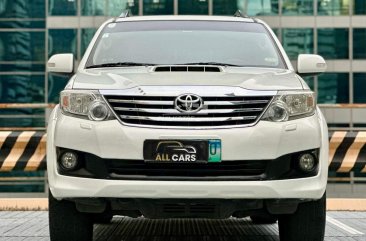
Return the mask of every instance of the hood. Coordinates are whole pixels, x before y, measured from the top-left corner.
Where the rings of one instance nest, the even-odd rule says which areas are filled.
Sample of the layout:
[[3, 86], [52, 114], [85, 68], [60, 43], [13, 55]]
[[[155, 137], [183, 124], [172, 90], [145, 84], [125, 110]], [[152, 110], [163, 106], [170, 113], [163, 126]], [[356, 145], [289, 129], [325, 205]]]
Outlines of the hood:
[[292, 71], [280, 69], [258, 68], [224, 67], [221, 72], [154, 72], [152, 67], [126, 67], [124, 68], [116, 68], [88, 69], [80, 71], [75, 76], [72, 88], [77, 89], [119, 90], [126, 89], [142, 86], [208, 86], [228, 86], [239, 87], [251, 90], [287, 90], [304, 89], [299, 77]]

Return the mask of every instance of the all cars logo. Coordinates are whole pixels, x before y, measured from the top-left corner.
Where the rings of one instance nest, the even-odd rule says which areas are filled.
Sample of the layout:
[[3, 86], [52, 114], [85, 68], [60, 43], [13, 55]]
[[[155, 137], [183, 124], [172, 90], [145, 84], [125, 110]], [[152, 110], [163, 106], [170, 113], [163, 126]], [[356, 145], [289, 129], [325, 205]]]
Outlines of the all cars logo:
[[162, 161], [173, 162], [195, 162], [197, 159], [197, 151], [195, 147], [190, 145], [183, 145], [181, 142], [177, 141], [162, 141], [157, 144], [155, 160], [160, 162]]

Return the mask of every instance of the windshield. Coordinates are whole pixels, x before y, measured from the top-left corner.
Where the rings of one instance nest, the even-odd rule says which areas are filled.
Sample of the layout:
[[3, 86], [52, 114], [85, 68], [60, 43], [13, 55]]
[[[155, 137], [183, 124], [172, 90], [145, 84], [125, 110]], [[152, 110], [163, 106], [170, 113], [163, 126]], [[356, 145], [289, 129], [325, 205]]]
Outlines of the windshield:
[[256, 23], [211, 21], [176, 21], [146, 21], [124, 22], [111, 23], [106, 26], [100, 35], [89, 57], [86, 68], [101, 67], [149, 65], [160, 65], [209, 64], [250, 67], [286, 68], [273, 41], [268, 32], [262, 24]]

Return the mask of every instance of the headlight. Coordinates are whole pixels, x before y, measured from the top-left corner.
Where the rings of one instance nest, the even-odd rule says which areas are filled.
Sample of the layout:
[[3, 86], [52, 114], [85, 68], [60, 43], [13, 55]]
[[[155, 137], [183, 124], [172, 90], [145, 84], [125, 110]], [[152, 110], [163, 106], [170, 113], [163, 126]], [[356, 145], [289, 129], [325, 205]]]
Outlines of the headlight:
[[98, 101], [93, 101], [89, 107], [89, 113], [88, 115], [90, 119], [97, 121], [105, 120], [109, 115], [109, 110], [107, 106], [104, 102]]
[[63, 90], [60, 95], [60, 104], [62, 112], [66, 115], [69, 115], [81, 118], [88, 119], [96, 121], [100, 121], [108, 119], [114, 119], [114, 118], [110, 110], [100, 94], [96, 91], [69, 90]]
[[315, 96], [313, 92], [309, 91], [302, 92], [279, 92], [270, 105], [267, 110], [265, 114], [263, 115], [262, 120], [267, 120], [271, 121], [280, 122], [310, 116], [314, 114], [316, 105]]

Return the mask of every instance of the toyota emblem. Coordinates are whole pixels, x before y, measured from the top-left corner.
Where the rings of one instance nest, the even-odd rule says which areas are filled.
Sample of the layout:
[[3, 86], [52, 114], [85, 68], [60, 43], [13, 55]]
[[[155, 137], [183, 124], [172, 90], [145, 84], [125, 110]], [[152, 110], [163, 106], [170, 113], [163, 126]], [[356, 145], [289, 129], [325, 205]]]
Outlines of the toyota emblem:
[[199, 111], [202, 107], [203, 105], [203, 101], [201, 97], [197, 95], [193, 94], [185, 94], [178, 96], [175, 100], [175, 107], [178, 111], [182, 112], [191, 113]]

